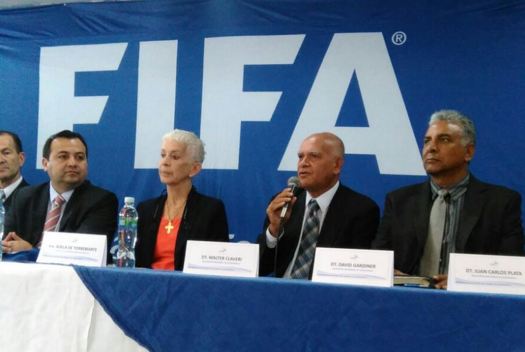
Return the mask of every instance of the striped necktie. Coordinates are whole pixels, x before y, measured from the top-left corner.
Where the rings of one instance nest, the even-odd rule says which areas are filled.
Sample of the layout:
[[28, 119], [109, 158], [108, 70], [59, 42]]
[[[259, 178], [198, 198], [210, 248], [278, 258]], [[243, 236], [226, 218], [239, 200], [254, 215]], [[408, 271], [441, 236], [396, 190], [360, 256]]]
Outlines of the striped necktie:
[[0, 200], [2, 204], [4, 203], [6, 198], [5, 191], [2, 189], [0, 189]]
[[305, 222], [300, 247], [290, 277], [294, 279], [308, 279], [314, 256], [317, 240], [319, 235], [320, 227], [319, 212], [320, 208], [315, 199], [311, 199], [308, 204], [308, 214]]
[[59, 222], [62, 207], [65, 202], [65, 200], [61, 195], [57, 195], [53, 201], [50, 209], [47, 214], [45, 223], [44, 227], [44, 231], [57, 231], [57, 226]]

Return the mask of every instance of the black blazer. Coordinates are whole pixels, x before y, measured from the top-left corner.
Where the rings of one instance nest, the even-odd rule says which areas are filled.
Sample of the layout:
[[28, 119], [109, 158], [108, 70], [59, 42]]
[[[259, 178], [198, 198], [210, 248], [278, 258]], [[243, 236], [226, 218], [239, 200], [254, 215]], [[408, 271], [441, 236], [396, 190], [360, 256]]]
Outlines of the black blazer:
[[15, 196], [18, 191], [24, 187], [29, 186], [29, 183], [26, 182], [25, 179], [22, 179], [22, 181], [15, 189], [10, 195], [9, 197], [5, 199], [4, 203], [3, 203], [6, 214], [7, 213], [11, 206], [12, 200]]
[[[379, 208], [373, 200], [340, 184], [329, 206], [317, 243], [317, 247], [370, 249], [371, 243], [376, 232], [379, 221]], [[276, 277], [282, 277], [293, 258], [300, 236], [305, 209], [306, 193], [303, 191], [298, 195], [289, 220], [285, 225], [283, 234], [279, 241], [278, 247], [277, 270]], [[266, 217], [262, 233], [258, 236], [258, 242], [260, 246], [260, 258], [259, 275], [267, 275], [274, 272], [274, 263], [275, 249], [268, 248], [266, 244], [266, 231], [269, 221]]]
[[[177, 237], [174, 254], [175, 258], [175, 270], [182, 270], [185, 256], [186, 244], [188, 240], [215, 241], [229, 242], [229, 233], [226, 214], [224, 205], [221, 200], [203, 195], [192, 188], [188, 197]], [[154, 254], [157, 238], [158, 230], [167, 196], [163, 195], [160, 197], [148, 200], [139, 204], [137, 208], [139, 216], [138, 225], [138, 238], [135, 251], [136, 259], [136, 266], [150, 268], [154, 260]]]
[[[465, 196], [456, 239], [456, 253], [483, 254], [523, 255], [523, 230], [521, 220], [521, 198], [518, 193], [507, 188], [481, 182], [471, 175]], [[394, 267], [408, 274], [417, 275], [419, 270], [419, 263], [421, 259], [428, 234], [428, 226], [432, 202], [431, 188], [429, 181], [424, 183], [408, 186], [389, 193], [386, 197], [384, 212], [377, 236], [373, 244], [373, 248], [394, 250]]]
[[[117, 227], [118, 203], [116, 196], [108, 191], [93, 185], [88, 181], [84, 181], [81, 185], [76, 188], [72, 196], [66, 205], [59, 227], [59, 232], [69, 232], [95, 234], [106, 234], [109, 247]], [[14, 232], [34, 246], [41, 241], [49, 200], [49, 182], [39, 185], [25, 187], [19, 190], [12, 202], [12, 206], [6, 217], [4, 233]]]

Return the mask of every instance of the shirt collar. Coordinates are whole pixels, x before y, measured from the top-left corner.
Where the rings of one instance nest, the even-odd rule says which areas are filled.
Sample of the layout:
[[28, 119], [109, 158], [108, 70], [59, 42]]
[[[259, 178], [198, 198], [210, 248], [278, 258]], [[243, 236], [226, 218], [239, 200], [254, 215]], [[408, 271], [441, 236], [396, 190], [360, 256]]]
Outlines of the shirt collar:
[[[59, 194], [53, 187], [50, 181], [49, 186], [49, 193], [50, 197], [49, 202], [51, 203]], [[66, 203], [68, 202], [72, 195], [74, 191], [74, 189], [73, 189], [60, 194], [60, 195], [64, 198]]]
[[[451, 199], [455, 200], [460, 197], [464, 192], [465, 194], [470, 178], [470, 174], [467, 174], [463, 179], [454, 185], [448, 188], [447, 190], [450, 195]], [[438, 193], [443, 188], [439, 187], [436, 183], [434, 183], [431, 179], [430, 182], [433, 198], [437, 197]]]
[[[339, 186], [340, 182], [338, 181], [337, 180], [336, 184], [324, 193], [314, 199], [316, 200], [323, 215], [327, 213], [326, 212]], [[313, 198], [308, 191], [306, 194], [306, 203], [307, 205], [312, 198]]]
[[8, 186], [3, 189], [6, 199], [13, 193], [15, 189], [19, 186], [23, 179], [22, 177], [19, 177], [18, 180]]

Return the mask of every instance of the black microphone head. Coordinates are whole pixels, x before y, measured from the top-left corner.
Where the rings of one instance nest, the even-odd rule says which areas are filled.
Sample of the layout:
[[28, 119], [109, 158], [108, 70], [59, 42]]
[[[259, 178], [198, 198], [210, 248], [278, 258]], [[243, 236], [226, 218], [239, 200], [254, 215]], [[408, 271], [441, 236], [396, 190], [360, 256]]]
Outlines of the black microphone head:
[[298, 177], [297, 176], [293, 176], [288, 179], [287, 184], [290, 187], [300, 187], [300, 181]]

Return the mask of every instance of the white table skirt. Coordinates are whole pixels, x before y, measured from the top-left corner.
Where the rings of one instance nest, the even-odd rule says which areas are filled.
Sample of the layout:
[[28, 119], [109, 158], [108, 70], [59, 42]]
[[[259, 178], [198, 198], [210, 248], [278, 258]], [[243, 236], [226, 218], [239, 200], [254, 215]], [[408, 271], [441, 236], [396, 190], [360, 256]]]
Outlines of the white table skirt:
[[0, 262], [0, 351], [5, 352], [37, 351], [42, 352], [124, 351], [148, 351], [136, 342], [124, 334], [108, 315], [84, 285], [72, 267], [67, 266]]

